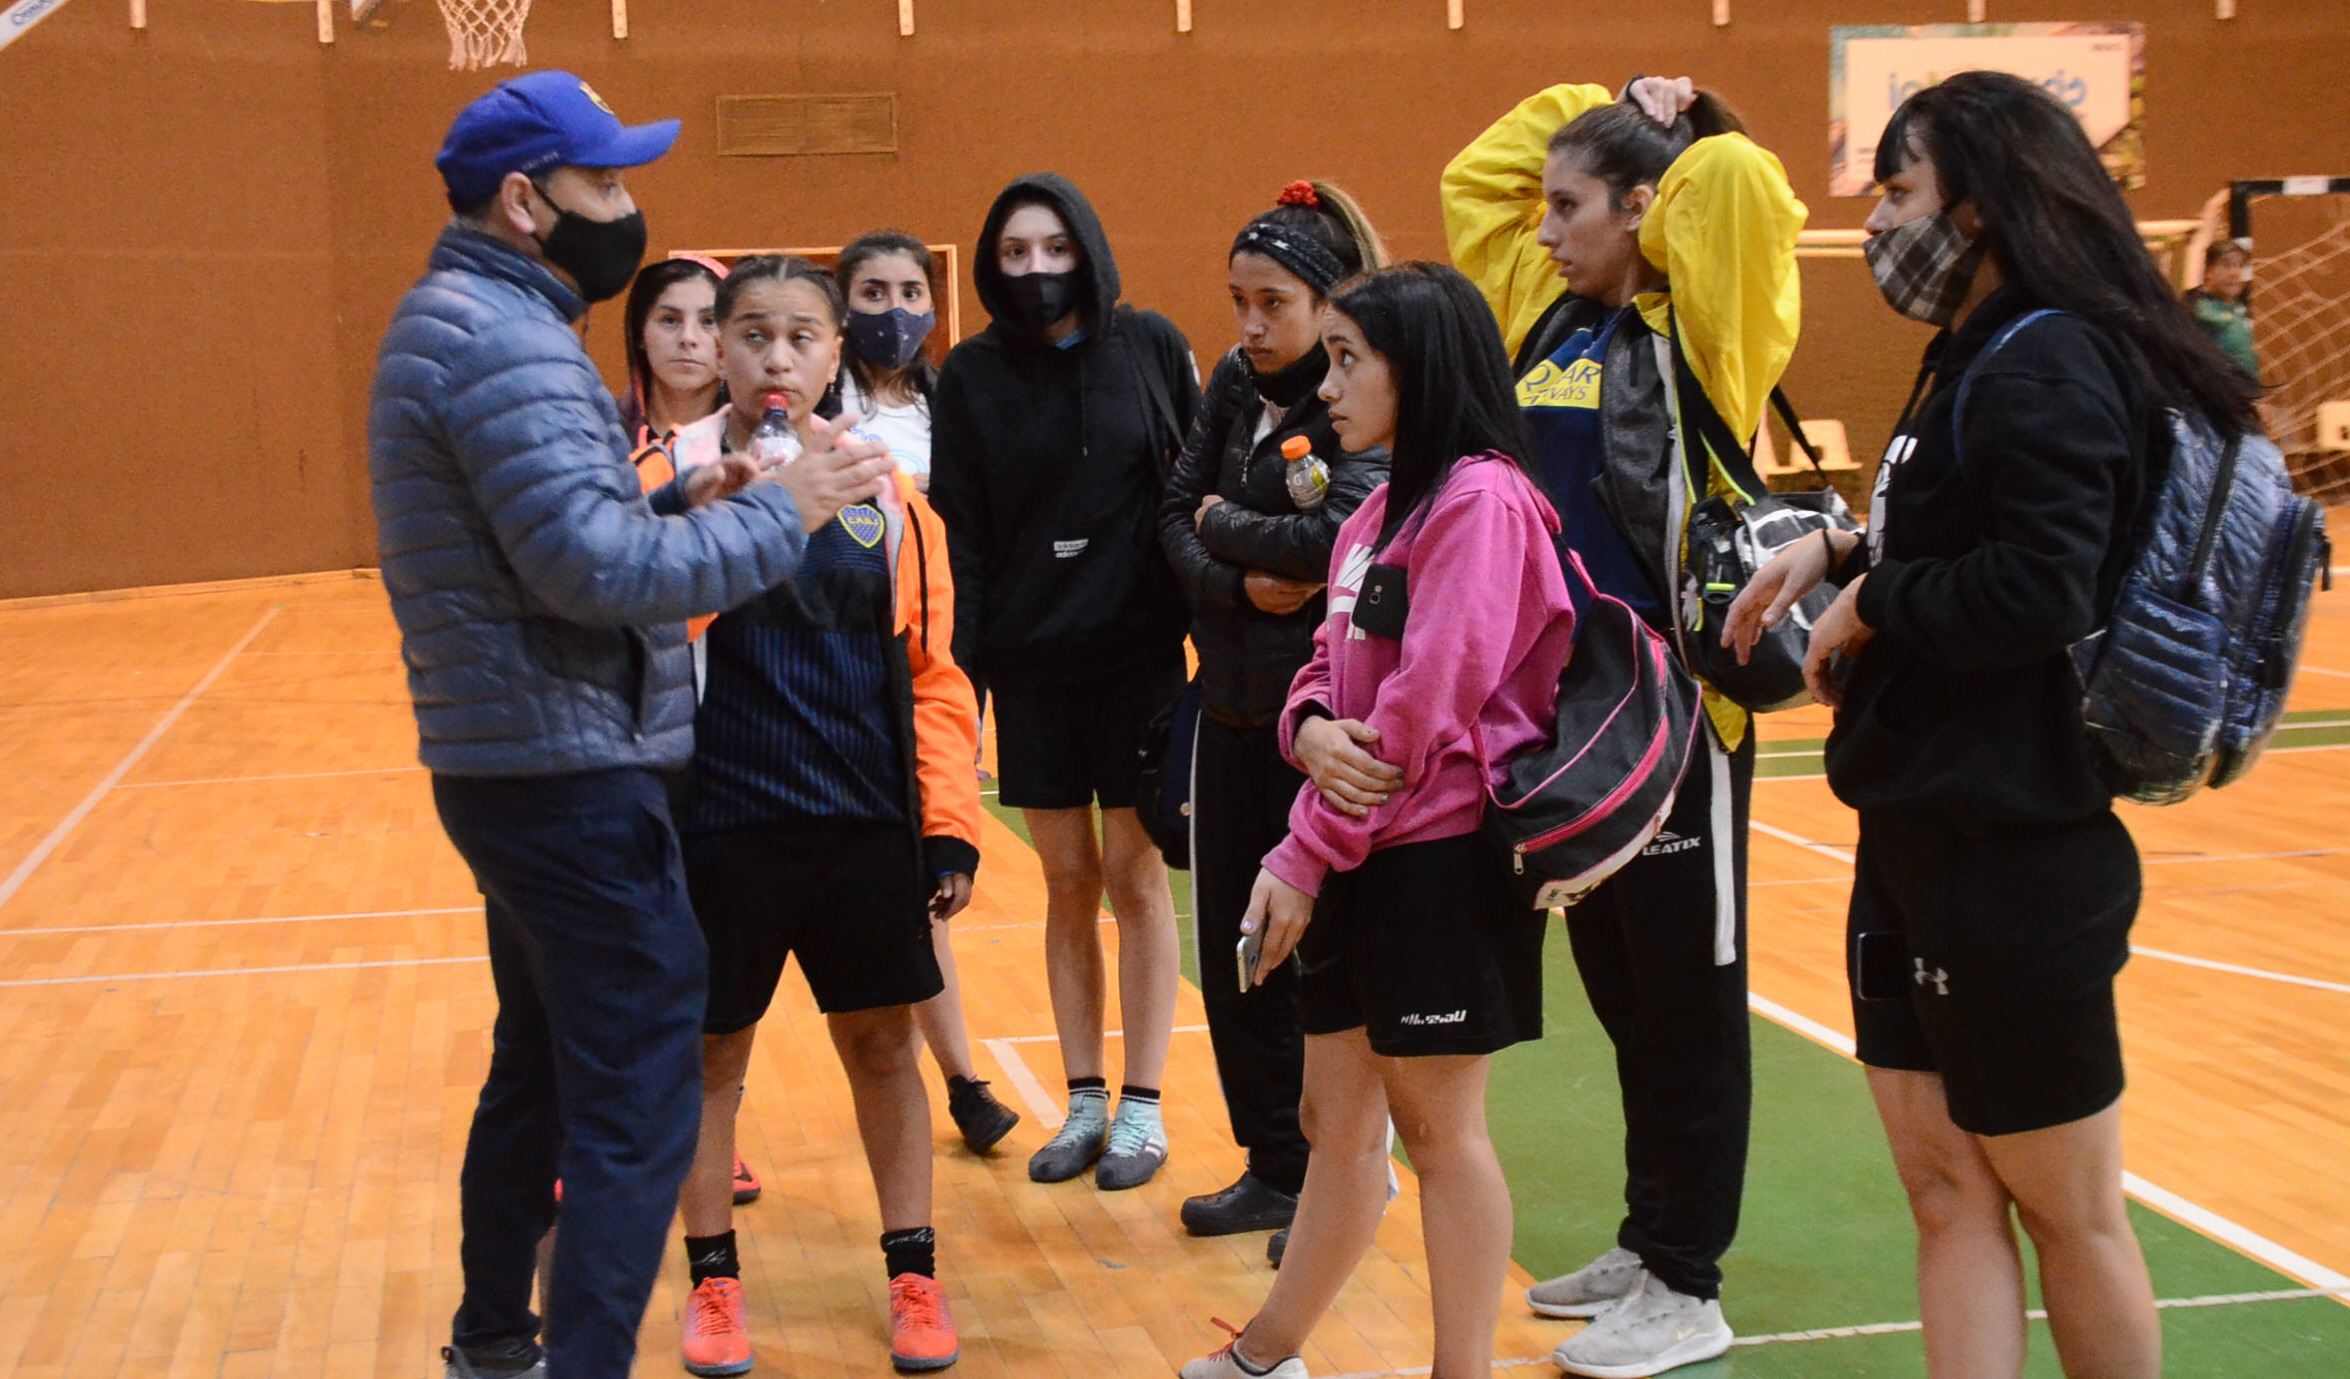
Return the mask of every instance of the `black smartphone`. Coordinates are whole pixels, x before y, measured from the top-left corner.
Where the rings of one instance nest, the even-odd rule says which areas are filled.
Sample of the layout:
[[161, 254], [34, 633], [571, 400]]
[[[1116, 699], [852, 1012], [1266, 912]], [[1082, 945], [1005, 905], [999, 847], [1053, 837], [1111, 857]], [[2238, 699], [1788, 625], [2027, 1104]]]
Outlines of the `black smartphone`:
[[1856, 936], [1853, 957], [1853, 986], [1858, 999], [1875, 1001], [1907, 999], [1912, 983], [1911, 958], [1904, 933], [1896, 931], [1862, 932]]
[[1351, 618], [1352, 625], [1371, 635], [1400, 640], [1403, 634], [1408, 612], [1407, 572], [1400, 566], [1373, 564], [1367, 569]]

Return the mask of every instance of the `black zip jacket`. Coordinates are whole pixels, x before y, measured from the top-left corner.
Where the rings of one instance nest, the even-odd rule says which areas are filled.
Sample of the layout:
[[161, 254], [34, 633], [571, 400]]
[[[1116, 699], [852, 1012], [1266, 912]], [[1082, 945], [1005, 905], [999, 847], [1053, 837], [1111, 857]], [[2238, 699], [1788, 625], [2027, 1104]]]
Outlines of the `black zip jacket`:
[[941, 370], [933, 403], [932, 505], [947, 525], [956, 596], [956, 660], [983, 683], [1012, 689], [1067, 684], [1138, 664], [1180, 645], [1186, 620], [1183, 599], [1159, 546], [1156, 523], [1167, 473], [1198, 408], [1199, 387], [1188, 343], [1172, 323], [1156, 313], [1118, 306], [1119, 279], [1107, 238], [1085, 197], [1062, 177], [1038, 173], [1012, 182], [990, 210], [979, 243], [992, 246], [1016, 203], [1039, 200], [1051, 203], [1081, 247], [1080, 342], [1065, 350], [1018, 324], [992, 252], [976, 254], [974, 286], [994, 320], [987, 330], [956, 345]]
[[2081, 724], [2078, 684], [2065, 648], [2098, 627], [2116, 593], [2161, 455], [2138, 373], [2103, 334], [2072, 314], [2036, 320], [2012, 338], [1976, 373], [1954, 435], [1954, 406], [1962, 373], [2001, 327], [2038, 305], [2012, 285], [1993, 293], [1961, 325], [1928, 348], [1933, 388], [1895, 437], [1878, 480], [1882, 500], [1881, 547], [1855, 553], [1840, 578], [1867, 573], [1856, 610], [1877, 635], [1856, 658], [1826, 751], [1827, 779], [1838, 797], [1855, 808], [1923, 809], [1982, 823], [2057, 822], [2093, 817], [2111, 807]]
[[[1192, 640], [1198, 654], [1204, 713], [1230, 728], [1258, 728], [1277, 722], [1295, 674], [1311, 658], [1313, 633], [1325, 616], [1320, 594], [1286, 616], [1266, 613], [1248, 600], [1242, 581], [1250, 568], [1317, 585], [1326, 581], [1337, 529], [1387, 476], [1388, 456], [1383, 447], [1351, 455], [1341, 449], [1324, 401], [1309, 393], [1259, 440], [1257, 433], [1264, 405], [1238, 348], [1218, 362], [1205, 389], [1204, 404], [1171, 477], [1159, 519], [1161, 545], [1193, 607]], [[1329, 485], [1323, 505], [1311, 512], [1299, 511], [1289, 496], [1282, 442], [1302, 434], [1329, 467]], [[1210, 493], [1225, 499], [1195, 524], [1199, 503]]]

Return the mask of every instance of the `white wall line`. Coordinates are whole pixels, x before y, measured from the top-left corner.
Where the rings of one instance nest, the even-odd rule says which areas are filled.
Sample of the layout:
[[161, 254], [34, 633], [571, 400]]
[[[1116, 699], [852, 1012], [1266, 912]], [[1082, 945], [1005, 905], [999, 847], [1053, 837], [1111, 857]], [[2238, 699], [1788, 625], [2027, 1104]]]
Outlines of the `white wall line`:
[[128, 782], [116, 787], [122, 789], [153, 788], [228, 784], [415, 772], [425, 770], [419, 764], [378, 768], [223, 777]]
[[2227, 963], [2132, 945], [2130, 952], [2135, 956], [2148, 957], [2200, 968], [2341, 993], [2350, 994], [2349, 984]]
[[231, 662], [249, 645], [280, 611], [275, 605], [263, 613], [257, 622], [154, 726], [57, 826], [32, 850], [0, 884], [0, 906], [5, 906], [46, 859], [51, 855], [115, 785], [128, 773], [193, 703], [223, 674]]
[[469, 906], [366, 912], [356, 912], [196, 921], [192, 920], [104, 925], [0, 929], [0, 939], [54, 935], [258, 925], [269, 925], [344, 920], [456, 914], [481, 914], [483, 906], [477, 903]]
[[1058, 1129], [1065, 1119], [1065, 1112], [1061, 1104], [1049, 1095], [1010, 1041], [1001, 1039], [983, 1039], [982, 1044], [987, 1047], [1010, 1083], [1024, 1101], [1035, 1120], [1046, 1129]]
[[486, 956], [469, 956], [324, 963], [224, 969], [202, 969], [166, 972], [111, 974], [10, 980], [0, 981], [0, 988], [42, 987], [75, 984], [111, 983], [188, 978], [242, 976], [487, 962]]

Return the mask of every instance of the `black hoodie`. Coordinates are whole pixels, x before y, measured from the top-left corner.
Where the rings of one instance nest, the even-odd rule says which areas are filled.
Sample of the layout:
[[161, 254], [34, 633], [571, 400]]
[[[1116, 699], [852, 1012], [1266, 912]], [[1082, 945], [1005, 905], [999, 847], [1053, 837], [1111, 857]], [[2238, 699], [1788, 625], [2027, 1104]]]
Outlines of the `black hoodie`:
[[[1179, 648], [1187, 621], [1184, 601], [1161, 551], [1155, 521], [1168, 471], [1198, 408], [1199, 386], [1188, 342], [1164, 316], [1118, 305], [1119, 277], [1106, 235], [1084, 194], [1057, 174], [1034, 174], [1014, 180], [996, 199], [981, 234], [972, 277], [993, 324], [954, 347], [940, 371], [933, 407], [932, 503], [948, 528], [956, 601], [955, 659], [985, 684], [1016, 689], [1065, 684], [1120, 670]], [[1065, 350], [1020, 322], [992, 248], [1014, 208], [1036, 201], [1054, 209], [1082, 250], [1078, 306], [1082, 337]]]

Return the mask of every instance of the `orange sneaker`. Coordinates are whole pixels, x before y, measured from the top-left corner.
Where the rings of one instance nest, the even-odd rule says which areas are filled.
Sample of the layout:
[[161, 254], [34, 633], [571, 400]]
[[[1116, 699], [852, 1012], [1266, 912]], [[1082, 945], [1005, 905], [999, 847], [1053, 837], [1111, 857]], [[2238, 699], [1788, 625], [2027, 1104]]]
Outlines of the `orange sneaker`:
[[746, 1327], [743, 1291], [739, 1279], [713, 1276], [694, 1288], [687, 1301], [682, 1332], [681, 1356], [684, 1369], [697, 1376], [735, 1376], [751, 1370], [754, 1361]]
[[943, 1290], [936, 1279], [908, 1272], [890, 1279], [891, 1315], [891, 1360], [900, 1373], [917, 1373], [944, 1369], [954, 1364], [959, 1356], [959, 1341]]
[[732, 1199], [734, 1206], [747, 1205], [757, 1200], [762, 1193], [762, 1182], [737, 1154], [733, 1162]]

